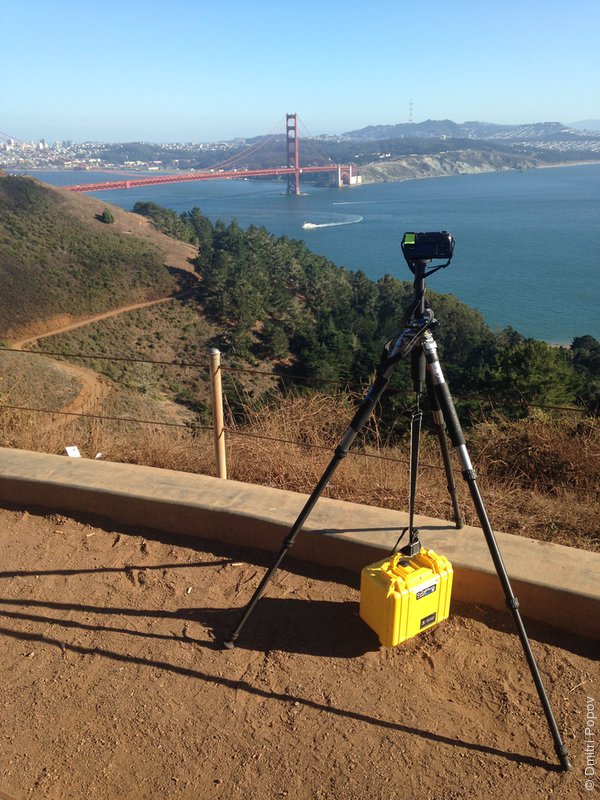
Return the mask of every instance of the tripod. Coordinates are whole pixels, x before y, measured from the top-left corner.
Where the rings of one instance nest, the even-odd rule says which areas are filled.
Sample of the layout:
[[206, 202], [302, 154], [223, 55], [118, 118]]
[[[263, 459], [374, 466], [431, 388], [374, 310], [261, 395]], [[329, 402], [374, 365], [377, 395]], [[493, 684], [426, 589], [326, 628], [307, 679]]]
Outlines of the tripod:
[[413, 526], [419, 443], [422, 414], [418, 407], [424, 384], [430, 399], [452, 500], [456, 526], [462, 527], [446, 436], [447, 432], [461, 467], [462, 475], [466, 482], [498, 576], [504, 592], [506, 604], [512, 613], [519, 637], [554, 743], [556, 753], [564, 770], [571, 770], [571, 762], [557, 726], [519, 610], [519, 603], [513, 592], [477, 483], [477, 477], [468, 453], [464, 436], [448, 386], [445, 381], [431, 329], [437, 326], [437, 321], [425, 298], [425, 278], [450, 263], [451, 251], [448, 263], [426, 271], [432, 258], [409, 261], [409, 266], [415, 276], [413, 301], [408, 309], [406, 327], [386, 343], [376, 372], [375, 380], [357, 409], [330, 462], [282, 544], [280, 551], [262, 579], [236, 625], [222, 645], [231, 650], [266, 587], [283, 560], [342, 459], [346, 456], [356, 437], [367, 422], [381, 397], [398, 362], [411, 353], [411, 368], [416, 397], [416, 409], [411, 420], [411, 441], [408, 543], [401, 551], [410, 557], [420, 551], [418, 532]]

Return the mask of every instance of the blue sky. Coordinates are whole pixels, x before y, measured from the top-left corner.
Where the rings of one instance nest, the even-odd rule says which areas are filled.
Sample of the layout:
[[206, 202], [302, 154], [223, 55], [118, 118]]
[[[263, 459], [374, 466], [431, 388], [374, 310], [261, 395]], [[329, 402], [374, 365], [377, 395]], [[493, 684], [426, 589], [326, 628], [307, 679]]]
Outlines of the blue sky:
[[125, 141], [205, 141], [255, 135], [284, 129], [285, 112], [297, 112], [309, 133], [338, 133], [374, 124], [407, 122], [411, 100], [415, 122], [426, 119], [479, 120], [502, 123], [557, 121], [566, 123], [600, 117], [600, 0], [545, 0], [389, 0], [297, 0], [143, 0], [6, 0], [0, 13], [0, 131], [17, 138]]

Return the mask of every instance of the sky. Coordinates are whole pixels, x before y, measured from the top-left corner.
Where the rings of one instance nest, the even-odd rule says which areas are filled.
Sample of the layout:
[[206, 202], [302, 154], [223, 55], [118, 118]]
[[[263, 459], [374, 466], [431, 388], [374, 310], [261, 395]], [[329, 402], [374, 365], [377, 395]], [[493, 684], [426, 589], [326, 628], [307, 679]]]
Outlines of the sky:
[[412, 120], [441, 119], [511, 123], [558, 121], [566, 124], [600, 117], [600, 0], [387, 0], [93, 0], [6, 0], [0, 11], [0, 132], [20, 140], [207, 142], [285, 131], [285, 113], [298, 113], [304, 134], [337, 134], [374, 124], [395, 124]]

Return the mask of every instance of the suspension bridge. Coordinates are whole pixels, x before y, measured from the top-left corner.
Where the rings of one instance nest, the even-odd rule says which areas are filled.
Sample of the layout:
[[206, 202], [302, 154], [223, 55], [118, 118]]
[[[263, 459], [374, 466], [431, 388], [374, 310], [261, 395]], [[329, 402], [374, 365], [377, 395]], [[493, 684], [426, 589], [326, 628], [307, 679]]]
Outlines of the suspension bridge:
[[234, 168], [233, 163], [237, 162], [242, 163], [249, 155], [253, 155], [271, 139], [272, 135], [265, 137], [233, 157], [207, 170], [188, 172], [182, 174], [158, 175], [136, 179], [127, 179], [72, 185], [63, 188], [76, 192], [96, 192], [106, 190], [117, 190], [145, 186], [196, 181], [231, 179], [246, 179], [260, 177], [287, 177], [287, 194], [300, 194], [300, 178], [302, 174], [330, 173], [332, 184], [340, 187], [354, 185], [360, 181], [351, 164], [346, 165], [330, 163], [316, 166], [301, 166], [299, 155], [298, 114], [286, 114], [286, 165], [272, 168], [255, 169], [245, 168]]

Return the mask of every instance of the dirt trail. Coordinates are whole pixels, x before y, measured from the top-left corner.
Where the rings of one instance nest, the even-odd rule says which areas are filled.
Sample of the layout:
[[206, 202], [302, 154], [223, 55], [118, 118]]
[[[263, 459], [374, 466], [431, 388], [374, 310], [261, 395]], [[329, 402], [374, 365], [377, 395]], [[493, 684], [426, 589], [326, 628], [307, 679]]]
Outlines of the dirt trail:
[[[81, 386], [80, 392], [76, 398], [60, 411], [78, 414], [90, 413], [99, 408], [109, 392], [109, 385], [102, 377], [92, 370], [64, 362], [60, 362], [60, 367], [66, 372], [72, 375], [80, 382]], [[65, 423], [69, 420], [64, 418]]]
[[[165, 266], [193, 276], [195, 282], [198, 278], [194, 265], [198, 250], [196, 246], [174, 239], [158, 231], [148, 218], [111, 206], [115, 222], [109, 227], [116, 233], [131, 235], [144, 240], [161, 252]], [[34, 323], [19, 334], [21, 338], [10, 342], [10, 348], [19, 350], [39, 340], [122, 314], [187, 296], [195, 290], [189, 288], [172, 295], [132, 304], [78, 320], [64, 314], [43, 322]], [[109, 385], [95, 371], [79, 366], [56, 361], [57, 367], [74, 376], [83, 384], [79, 396], [62, 410], [74, 413], [86, 413], [98, 406], [108, 393]], [[104, 230], [106, 226], [98, 219], [107, 204], [95, 198], [78, 195], [63, 189], [55, 188], [70, 213], [99, 230]]]
[[[41, 339], [50, 337], [58, 334], [63, 333], [106, 319], [117, 316], [121, 314], [184, 297], [190, 294], [192, 290], [187, 290], [174, 295], [170, 295], [149, 301], [132, 304], [78, 320], [69, 322], [65, 324], [59, 324], [54, 327], [52, 325], [43, 332], [37, 332], [34, 334], [10, 343], [11, 348], [19, 350], [25, 346], [33, 343]], [[63, 317], [56, 318], [56, 321], [65, 319], [64, 315]]]
[[[91, 369], [61, 361], [54, 361], [57, 367], [75, 378], [81, 385], [81, 389], [77, 397], [60, 411], [77, 414], [90, 413], [99, 408], [109, 393], [109, 386], [105, 379]], [[82, 327], [98, 321], [114, 317], [132, 311], [188, 296], [194, 291], [189, 289], [178, 293], [149, 301], [132, 304], [76, 321], [61, 325], [11, 343], [11, 347], [16, 350], [20, 350], [27, 345], [35, 343], [39, 340]], [[68, 422], [66, 417], [57, 425]]]

